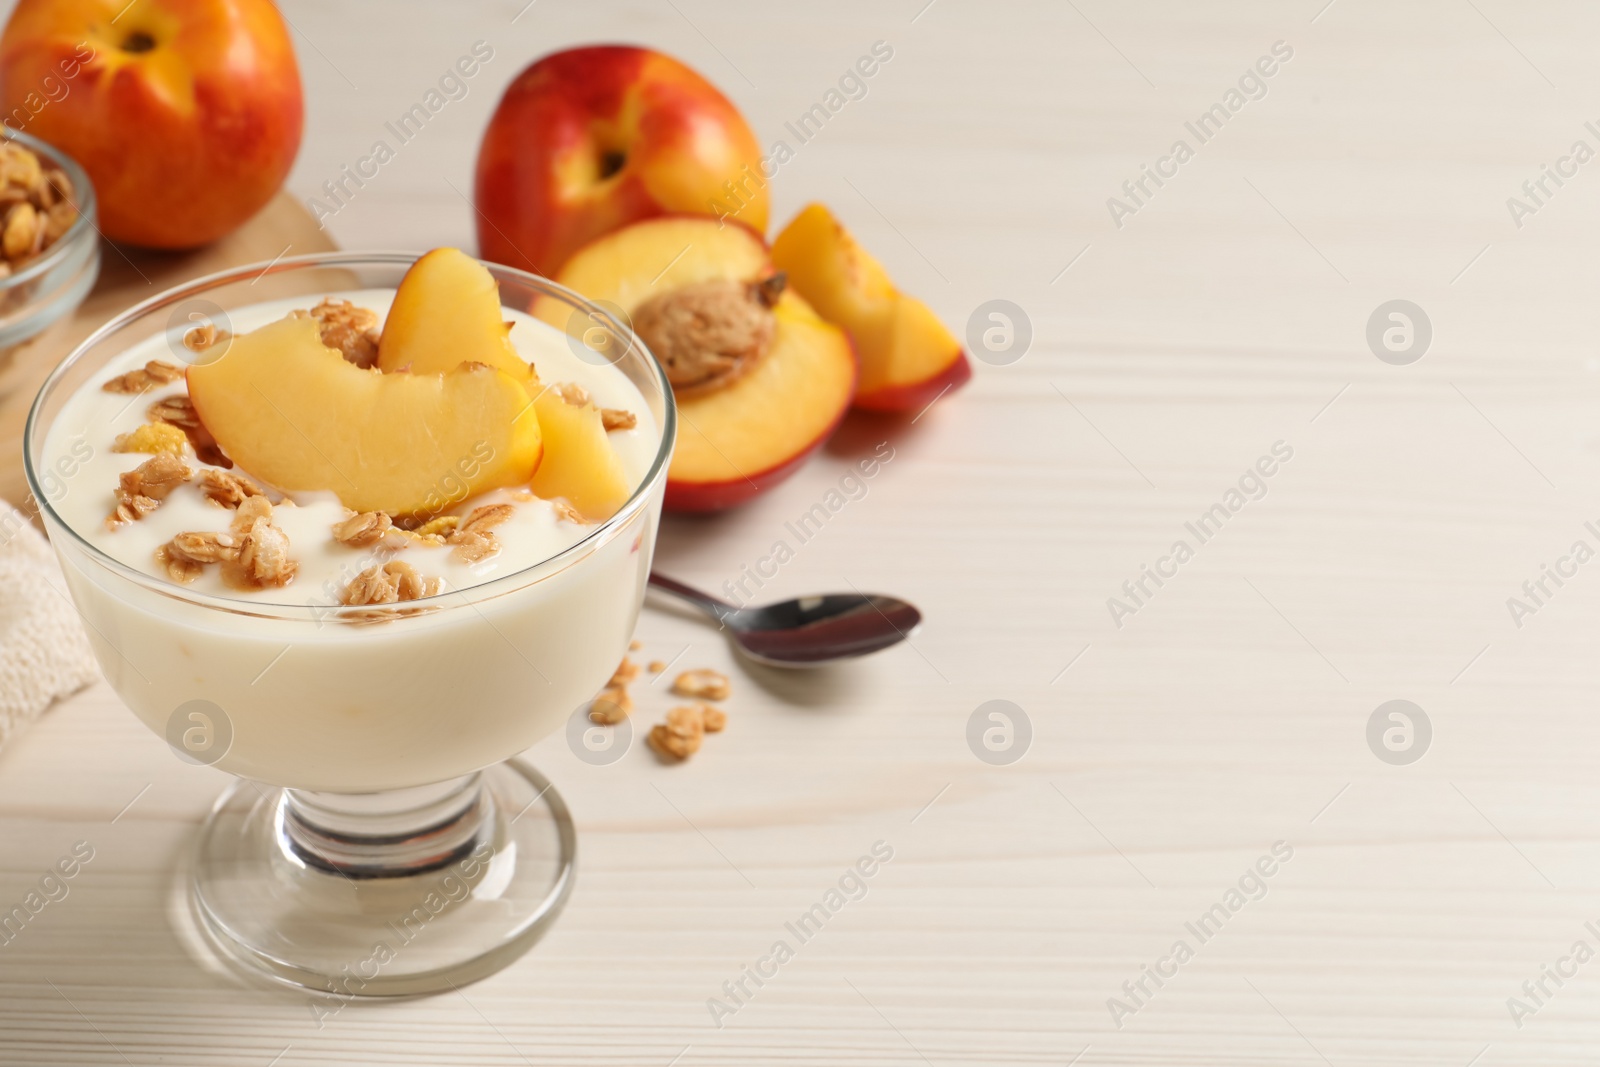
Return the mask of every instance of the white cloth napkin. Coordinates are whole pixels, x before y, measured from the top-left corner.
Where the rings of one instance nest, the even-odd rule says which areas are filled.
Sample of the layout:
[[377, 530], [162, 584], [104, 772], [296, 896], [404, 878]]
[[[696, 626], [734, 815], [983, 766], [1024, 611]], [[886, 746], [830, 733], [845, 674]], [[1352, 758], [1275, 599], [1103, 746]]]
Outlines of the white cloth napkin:
[[55, 702], [96, 680], [100, 674], [83, 626], [64, 589], [59, 566], [49, 546], [23, 513], [0, 499], [0, 746], [16, 731], [33, 721]]

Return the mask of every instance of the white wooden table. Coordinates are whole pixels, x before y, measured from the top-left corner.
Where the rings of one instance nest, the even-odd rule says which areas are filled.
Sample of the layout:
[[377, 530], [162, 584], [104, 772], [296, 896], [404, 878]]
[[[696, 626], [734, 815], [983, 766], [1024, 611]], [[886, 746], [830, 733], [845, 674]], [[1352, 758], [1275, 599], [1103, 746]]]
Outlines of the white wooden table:
[[[471, 243], [470, 170], [477, 136], [503, 85], [534, 56], [578, 41], [637, 40], [677, 53], [721, 84], [771, 140], [879, 39], [895, 57], [778, 175], [778, 221], [813, 197], [830, 201], [901, 280], [959, 328], [984, 300], [1010, 299], [1031, 319], [1032, 347], [908, 425], [857, 419], [790, 484], [733, 515], [666, 526], [662, 569], [715, 589], [768, 549], [864, 452], [887, 440], [896, 458], [762, 592], [775, 596], [859, 586], [908, 596], [928, 617], [913, 644], [829, 675], [752, 673], [697, 621], [653, 609], [641, 621], [642, 656], [731, 668], [737, 685], [729, 729], [684, 767], [661, 767], [642, 747], [609, 768], [583, 765], [557, 736], [529, 753], [566, 794], [580, 824], [581, 877], [555, 931], [516, 965], [456, 996], [347, 1008], [318, 1028], [304, 998], [255, 991], [195, 965], [175, 923], [174, 867], [224, 776], [181, 764], [100, 686], [66, 703], [0, 756], [0, 906], [15, 903], [76, 840], [91, 842], [95, 858], [0, 956], [0, 1062], [23, 1064], [1144, 1064], [1520, 1064], [1592, 1062], [1600, 961], [1534, 1000], [1523, 993], [1599, 921], [1600, 561], [1582, 566], [1517, 626], [1506, 603], [1600, 520], [1599, 161], [1582, 166], [1516, 227], [1506, 202], [1600, 119], [1600, 11], [1574, 2], [986, 3], [958, 0], [760, 5], [690, 0], [445, 4], [288, 2], [311, 102], [293, 191], [312, 196], [479, 38], [496, 50], [484, 73], [329, 224], [347, 248]], [[719, 1029], [706, 1006], [879, 840], [894, 858]], [[1382, 363], [1366, 343], [1368, 316], [1394, 298], [1421, 306], [1434, 336], [1419, 363]], [[974, 709], [1000, 698], [1026, 710], [1032, 746], [1008, 767], [980, 762], [965, 740]], [[1433, 736], [1420, 761], [1392, 766], [1368, 748], [1368, 717], [1393, 698], [1424, 708]], [[1206, 143], [1185, 129], [1280, 40], [1294, 53]], [[1186, 529], [1281, 440], [1294, 453], [1205, 545]], [[1181, 538], [1198, 549], [1118, 627], [1106, 603]], [[1182, 137], [1195, 153], [1116, 226], [1106, 202]], [[1190, 928], [1280, 841], [1294, 853], [1203, 941]], [[1194, 952], [1159, 989], [1144, 974], [1182, 938]]]

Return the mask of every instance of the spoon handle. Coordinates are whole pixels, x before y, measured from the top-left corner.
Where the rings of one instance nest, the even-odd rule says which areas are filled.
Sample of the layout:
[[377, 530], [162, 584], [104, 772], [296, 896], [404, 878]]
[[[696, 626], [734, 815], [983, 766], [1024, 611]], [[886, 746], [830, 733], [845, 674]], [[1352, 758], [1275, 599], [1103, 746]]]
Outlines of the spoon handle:
[[653, 587], [669, 593], [697, 605], [721, 621], [738, 610], [734, 606], [657, 572], [652, 571], [649, 576], [649, 585]]

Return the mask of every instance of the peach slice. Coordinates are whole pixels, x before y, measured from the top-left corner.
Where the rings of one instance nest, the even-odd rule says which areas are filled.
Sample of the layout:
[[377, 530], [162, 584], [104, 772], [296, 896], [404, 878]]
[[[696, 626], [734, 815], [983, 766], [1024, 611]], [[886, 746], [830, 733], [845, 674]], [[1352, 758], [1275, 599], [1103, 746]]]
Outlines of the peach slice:
[[186, 373], [190, 396], [200, 421], [241, 469], [285, 491], [328, 490], [355, 511], [384, 511], [396, 516], [427, 516], [489, 489], [527, 482], [540, 462], [542, 445], [539, 423], [523, 381], [481, 363], [466, 363], [445, 374], [386, 373], [358, 368], [321, 342], [316, 321], [308, 318], [288, 318], [236, 337], [221, 358], [193, 366]]
[[456, 248], [437, 248], [418, 258], [401, 280], [386, 319], [379, 345], [377, 367], [386, 374], [409, 368], [415, 374], [444, 373], [467, 361], [481, 362], [526, 382], [532, 378], [531, 366], [519, 356], [509, 338], [511, 324], [505, 321], [496, 281], [487, 268]]
[[578, 404], [573, 393], [558, 386], [542, 389], [535, 398], [535, 409], [547, 452], [530, 484], [534, 493], [549, 500], [563, 496], [587, 519], [604, 522], [627, 501], [632, 490], [618, 455], [609, 443], [599, 408], [585, 396]]
[[[679, 429], [666, 491], [666, 507], [681, 511], [717, 511], [746, 500], [786, 479], [828, 437], [849, 405], [857, 365], [847, 335], [823, 321], [797, 293], [760, 285], [774, 274], [767, 250], [757, 235], [740, 225], [721, 225], [714, 219], [681, 217], [638, 222], [611, 233], [573, 254], [557, 281], [594, 300], [615, 304], [631, 317], [647, 303], [705, 289], [709, 283], [728, 282], [727, 291], [759, 293], [772, 319], [757, 352], [744, 354], [745, 365], [704, 388], [678, 391]], [[536, 310], [553, 323], [569, 314], [551, 305]]]
[[961, 344], [924, 303], [896, 289], [884, 269], [822, 204], [810, 204], [778, 236], [771, 247], [774, 266], [788, 274], [790, 284], [815, 307], [824, 319], [845, 329], [854, 341], [860, 362], [860, 377], [854, 402], [858, 408], [882, 411], [916, 410], [971, 378], [971, 368]]

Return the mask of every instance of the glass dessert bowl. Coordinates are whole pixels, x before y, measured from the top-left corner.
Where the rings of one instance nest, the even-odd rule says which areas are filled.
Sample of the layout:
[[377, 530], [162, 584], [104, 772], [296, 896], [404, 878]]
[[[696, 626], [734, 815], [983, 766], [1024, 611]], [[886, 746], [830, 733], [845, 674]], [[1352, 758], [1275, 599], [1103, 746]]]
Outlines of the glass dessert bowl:
[[[212, 275], [142, 303], [98, 329], [46, 382], [31, 412], [24, 445], [27, 475], [105, 676], [130, 708], [182, 757], [241, 776], [216, 805], [197, 839], [190, 892], [196, 919], [214, 947], [245, 968], [283, 982], [342, 995], [400, 995], [439, 990], [496, 971], [536, 941], [571, 891], [575, 840], [570, 816], [550, 782], [514, 756], [564, 724], [604, 683], [626, 650], [645, 591], [674, 435], [672, 394], [655, 359], [607, 312], [538, 277], [439, 251], [428, 255], [339, 253], [302, 257]], [[534, 301], [572, 309], [565, 332], [527, 314]], [[475, 358], [427, 373], [442, 339]], [[498, 328], [475, 332], [465, 309], [475, 304]], [[47, 496], [43, 478], [67, 487]]]

